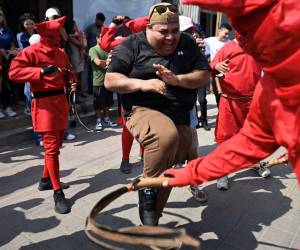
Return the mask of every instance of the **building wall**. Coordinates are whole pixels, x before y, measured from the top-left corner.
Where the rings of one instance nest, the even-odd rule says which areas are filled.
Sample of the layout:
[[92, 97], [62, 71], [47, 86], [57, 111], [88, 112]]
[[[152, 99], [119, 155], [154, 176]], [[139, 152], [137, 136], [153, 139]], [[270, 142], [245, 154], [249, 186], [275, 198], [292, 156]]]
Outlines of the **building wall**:
[[94, 22], [95, 16], [97, 12], [102, 12], [106, 16], [106, 20], [105, 24], [109, 24], [114, 16], [119, 15], [124, 15], [128, 16], [132, 18], [148, 15], [148, 11], [153, 4], [160, 2], [159, 0], [126, 0], [128, 1], [120, 0], [100, 1], [90, 0], [73, 0], [73, 8], [74, 18], [80, 28], [83, 29], [89, 24]]

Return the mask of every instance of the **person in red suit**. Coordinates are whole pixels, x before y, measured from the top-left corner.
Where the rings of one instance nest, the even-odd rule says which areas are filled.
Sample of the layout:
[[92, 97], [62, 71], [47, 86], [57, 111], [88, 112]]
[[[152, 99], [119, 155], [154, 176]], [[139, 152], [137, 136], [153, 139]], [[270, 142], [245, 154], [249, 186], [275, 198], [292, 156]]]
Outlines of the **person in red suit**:
[[[255, 61], [253, 57], [245, 52], [242, 47], [239, 46], [238, 42], [235, 38], [234, 40], [224, 45], [217, 53], [210, 65], [213, 70], [213, 74], [219, 76], [220, 92], [220, 103], [215, 132], [215, 141], [220, 144], [226, 141], [239, 132], [242, 127], [247, 116], [252, 98], [256, 85], [260, 79], [262, 74], [261, 66]], [[217, 180], [217, 188], [221, 190], [228, 190], [228, 177], [225, 176]], [[266, 177], [270, 175], [270, 170], [263, 166], [256, 170], [262, 177]]]
[[256, 87], [248, 115], [240, 132], [219, 146], [210, 154], [203, 158], [199, 158], [188, 163], [185, 169], [175, 170], [167, 170], [166, 174], [173, 177], [164, 182], [164, 186], [182, 186], [190, 184], [194, 185], [218, 178], [252, 165], [273, 153], [280, 145], [288, 149], [288, 157], [300, 183], [300, 77], [297, 65], [300, 65], [300, 48], [299, 44], [300, 34], [300, 5], [298, 0], [221, 0], [182, 0], [187, 4], [195, 4], [210, 10], [225, 12], [228, 16], [232, 24], [241, 36], [238, 39], [245, 50], [253, 56], [263, 68], [264, 75]]
[[70, 76], [69, 72], [71, 68], [70, 63], [66, 54], [60, 47], [60, 32], [67, 17], [62, 17], [55, 20], [45, 22], [35, 25], [40, 36], [40, 42], [26, 48], [17, 55], [12, 62], [9, 72], [9, 76], [11, 80], [22, 83], [26, 81], [30, 82], [30, 88], [33, 97], [32, 106], [32, 119], [34, 131], [42, 134], [45, 153], [44, 160], [45, 160], [43, 174], [39, 184], [39, 191], [54, 189], [55, 212], [63, 214], [70, 212], [70, 207], [65, 198], [60, 181], [59, 170], [59, 154], [62, 143], [64, 131], [67, 127], [68, 104], [65, 92], [65, 88], [69, 86]]
[[[148, 16], [140, 17], [133, 19], [129, 19], [123, 16], [118, 16], [113, 19], [111, 24], [107, 27], [102, 27], [100, 43], [100, 47], [109, 53], [113, 49], [119, 45], [125, 38], [125, 36], [121, 37], [117, 37], [118, 31], [118, 25], [122, 24], [129, 29], [129, 33], [136, 33], [145, 30], [148, 23]], [[131, 166], [129, 160], [130, 153], [134, 138], [128, 130], [126, 126], [126, 122], [122, 114], [120, 120], [123, 125], [122, 136], [122, 159], [120, 169], [125, 175], [131, 173]], [[143, 149], [140, 145], [140, 155], [143, 156]]]

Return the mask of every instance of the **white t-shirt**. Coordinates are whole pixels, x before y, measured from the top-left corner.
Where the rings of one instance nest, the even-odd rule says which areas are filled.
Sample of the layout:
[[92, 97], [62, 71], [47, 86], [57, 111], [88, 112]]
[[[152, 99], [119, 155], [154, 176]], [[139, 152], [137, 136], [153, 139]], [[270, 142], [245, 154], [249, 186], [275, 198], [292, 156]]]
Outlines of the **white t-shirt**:
[[220, 41], [216, 38], [218, 37], [209, 37], [204, 39], [205, 45], [205, 55], [210, 56], [211, 60], [212, 61], [217, 53], [225, 43], [225, 42]]

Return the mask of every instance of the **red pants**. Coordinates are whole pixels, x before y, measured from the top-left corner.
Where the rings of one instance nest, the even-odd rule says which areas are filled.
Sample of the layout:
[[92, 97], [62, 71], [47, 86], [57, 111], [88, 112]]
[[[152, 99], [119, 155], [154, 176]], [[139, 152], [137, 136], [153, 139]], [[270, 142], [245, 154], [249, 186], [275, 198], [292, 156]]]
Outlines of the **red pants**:
[[[124, 116], [123, 118], [123, 114], [120, 118], [121, 124], [123, 124], [122, 137], [122, 160], [129, 160], [130, 153], [132, 146], [134, 138], [130, 132], [128, 130], [126, 126], [126, 122]], [[140, 154], [142, 155], [144, 150], [142, 146], [140, 146]], [[123, 107], [121, 112], [123, 113]]]
[[43, 178], [50, 178], [53, 188], [53, 190], [57, 190], [60, 189], [59, 163], [59, 158], [60, 148], [62, 144], [63, 138], [64, 130], [58, 130], [60, 131], [55, 131], [41, 132], [43, 141], [45, 154], [44, 159], [45, 161], [43, 174]]

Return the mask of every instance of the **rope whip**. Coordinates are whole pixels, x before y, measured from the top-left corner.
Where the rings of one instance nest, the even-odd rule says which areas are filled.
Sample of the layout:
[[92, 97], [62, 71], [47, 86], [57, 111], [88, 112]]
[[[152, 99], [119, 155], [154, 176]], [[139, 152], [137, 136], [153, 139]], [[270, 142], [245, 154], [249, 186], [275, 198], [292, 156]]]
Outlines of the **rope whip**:
[[[89, 132], [96, 132], [95, 130], [88, 127], [82, 120], [78, 112], [76, 102], [76, 98], [77, 94], [76, 93], [76, 89], [71, 89], [71, 90], [68, 96], [68, 99], [71, 106], [71, 108], [73, 115], [81, 125], [84, 128]], [[66, 68], [58, 68], [58, 71], [66, 74], [69, 78], [69, 82], [71, 86], [74, 84], [74, 80], [71, 73], [71, 70]]]
[[184, 229], [174, 229], [156, 226], [140, 226], [126, 227], [118, 229], [114, 229], [96, 222], [95, 217], [108, 205], [113, 201], [126, 193], [140, 189], [140, 188], [149, 187], [155, 188], [162, 187], [162, 183], [168, 178], [165, 177], [159, 177], [155, 178], [143, 178], [145, 179], [136, 178], [132, 183], [122, 187], [106, 195], [94, 206], [86, 220], [85, 233], [90, 240], [106, 249], [115, 250], [125, 250], [125, 249], [117, 247], [101, 239], [105, 239], [114, 242], [116, 242], [138, 246], [144, 246], [151, 247], [154, 249], [179, 249], [184, 245], [192, 247], [192, 249], [199, 249], [200, 245], [199, 241], [189, 236]]

